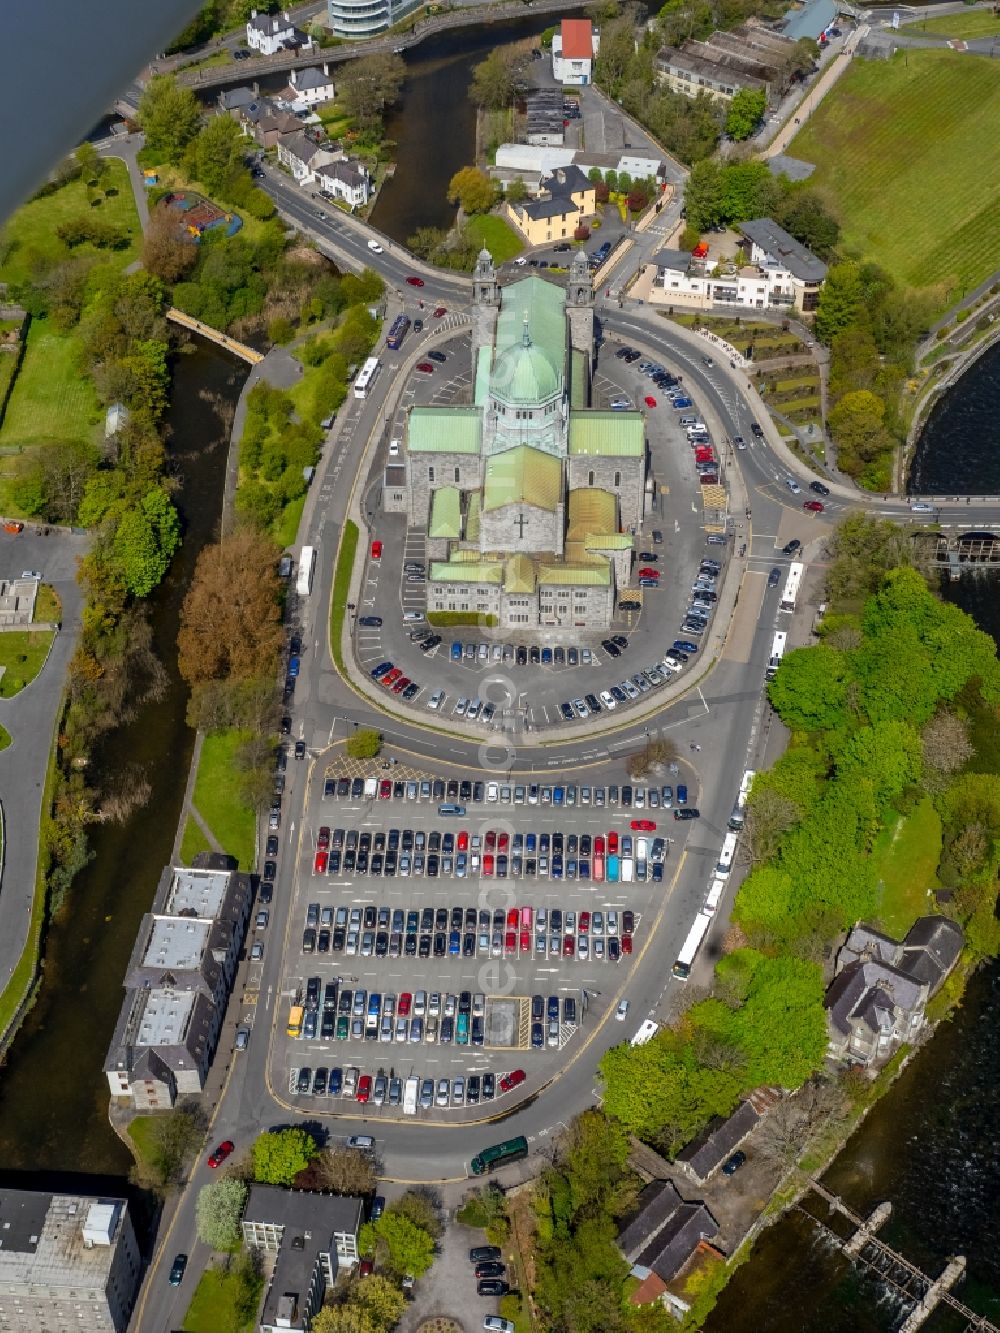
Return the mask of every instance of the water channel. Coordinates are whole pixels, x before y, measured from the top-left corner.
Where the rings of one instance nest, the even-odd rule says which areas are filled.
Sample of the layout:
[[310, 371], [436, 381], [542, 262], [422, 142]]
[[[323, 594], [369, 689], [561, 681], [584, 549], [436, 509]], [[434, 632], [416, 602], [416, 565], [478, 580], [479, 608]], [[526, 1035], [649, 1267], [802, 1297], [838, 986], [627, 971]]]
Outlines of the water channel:
[[185, 720], [187, 690], [176, 671], [176, 637], [180, 607], [199, 551], [218, 532], [229, 434], [202, 395], [213, 394], [235, 403], [247, 369], [207, 342], [176, 358], [170, 425], [169, 457], [181, 487], [175, 497], [184, 522], [184, 541], [165, 582], [148, 601], [156, 651], [168, 672], [169, 685], [162, 698], [143, 707], [135, 720], [109, 736], [94, 758], [96, 768], [108, 770], [124, 763], [140, 764], [152, 787], [149, 801], [123, 824], [94, 825], [90, 839], [94, 859], [72, 885], [63, 914], [54, 924], [46, 940], [44, 986], [0, 1073], [0, 1171], [57, 1173], [83, 1170], [113, 1177], [126, 1175], [132, 1159], [107, 1122], [108, 1090], [102, 1066], [123, 996], [123, 980], [141, 915], [149, 908], [162, 868], [170, 860], [194, 737]]

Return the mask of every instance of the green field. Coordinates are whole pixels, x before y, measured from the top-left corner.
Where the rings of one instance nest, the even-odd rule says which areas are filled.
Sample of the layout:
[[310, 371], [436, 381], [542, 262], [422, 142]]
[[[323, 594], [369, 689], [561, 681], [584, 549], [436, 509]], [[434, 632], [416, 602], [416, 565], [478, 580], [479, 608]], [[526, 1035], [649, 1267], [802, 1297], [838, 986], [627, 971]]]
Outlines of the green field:
[[817, 164], [810, 182], [828, 196], [842, 224], [841, 250], [857, 252], [885, 267], [900, 283], [917, 288], [941, 284], [941, 305], [975, 286], [996, 269], [1000, 252], [1000, 156], [989, 147], [1000, 140], [1000, 62], [947, 50], [910, 50], [887, 61], [854, 61], [787, 150], [790, 155]]
[[331, 623], [330, 630], [331, 652], [340, 673], [346, 678], [346, 672], [342, 651], [343, 626], [346, 613], [346, 604], [359, 538], [359, 530], [353, 520], [348, 519], [344, 525], [335, 570], [331, 604]]
[[[11, 247], [0, 265], [0, 280], [18, 284], [30, 278], [36, 259], [54, 261], [73, 255], [94, 255], [124, 267], [138, 257], [141, 246], [141, 231], [126, 167], [119, 159], [107, 159], [108, 168], [95, 194], [103, 201], [96, 208], [89, 203], [86, 182], [81, 178], [66, 185], [49, 195], [29, 201], [5, 222], [5, 234]], [[89, 243], [80, 244], [71, 251], [56, 235], [56, 229], [61, 223], [82, 216], [97, 216], [101, 221], [127, 230], [132, 238], [129, 247], [120, 251], [98, 250]], [[110, 187], [118, 192], [110, 198], [105, 198], [104, 191]]]
[[1000, 35], [1000, 18], [991, 10], [972, 10], [967, 13], [920, 20], [902, 25], [902, 29], [908, 29], [914, 36], [924, 32], [933, 35], [962, 39], [972, 39]]
[[470, 218], [467, 225], [468, 231], [478, 244], [488, 249], [498, 265], [515, 257], [523, 248], [523, 242], [517, 233], [504, 219], [494, 215], [478, 215]]
[[909, 815], [887, 825], [873, 850], [872, 859], [880, 884], [879, 920], [882, 927], [895, 938], [901, 938], [917, 918], [932, 909], [928, 891], [937, 886], [936, 871], [941, 852], [941, 821], [929, 796], [924, 798]]
[[0, 633], [0, 665], [5, 669], [0, 677], [0, 698], [10, 698], [33, 681], [45, 663], [55, 631], [47, 630], [30, 631], [11, 631]]
[[74, 440], [94, 441], [101, 414], [93, 384], [81, 373], [78, 362], [79, 341], [75, 335], [53, 332], [45, 319], [32, 321], [22, 363], [9, 400], [0, 436], [0, 446], [7, 448]]
[[185, 823], [180, 852], [181, 858], [185, 865], [191, 865], [196, 854], [203, 851], [212, 851], [211, 845], [196, 820], [189, 815]]
[[242, 1290], [242, 1284], [235, 1273], [227, 1274], [220, 1270], [210, 1268], [203, 1272], [182, 1325], [183, 1333], [247, 1333], [254, 1327], [255, 1321], [253, 1316], [244, 1322], [238, 1318], [235, 1307]]
[[238, 859], [241, 871], [251, 871], [255, 863], [256, 819], [253, 811], [240, 802], [234, 756], [244, 735], [235, 731], [208, 734], [204, 739], [194, 790], [194, 804], [224, 851]]

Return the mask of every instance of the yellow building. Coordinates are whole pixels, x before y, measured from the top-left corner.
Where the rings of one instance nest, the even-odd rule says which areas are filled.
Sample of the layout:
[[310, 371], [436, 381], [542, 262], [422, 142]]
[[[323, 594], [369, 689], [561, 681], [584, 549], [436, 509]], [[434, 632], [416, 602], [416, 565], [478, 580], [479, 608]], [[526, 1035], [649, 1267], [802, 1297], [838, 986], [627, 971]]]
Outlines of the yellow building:
[[542, 194], [536, 199], [522, 203], [507, 205], [508, 216], [530, 245], [543, 245], [552, 241], [571, 239], [576, 228], [596, 213], [596, 197], [595, 186], [577, 166], [569, 165], [558, 169], [541, 183]]

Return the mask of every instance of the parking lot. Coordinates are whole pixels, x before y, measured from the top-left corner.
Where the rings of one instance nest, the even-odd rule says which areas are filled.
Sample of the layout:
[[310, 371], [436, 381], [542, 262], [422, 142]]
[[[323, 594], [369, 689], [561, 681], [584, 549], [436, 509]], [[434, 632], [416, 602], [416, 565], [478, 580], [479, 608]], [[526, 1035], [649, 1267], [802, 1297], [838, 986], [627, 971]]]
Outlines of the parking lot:
[[356, 1113], [359, 1101], [368, 1116], [399, 1116], [405, 1079], [418, 1079], [418, 1116], [476, 1117], [485, 1103], [500, 1103], [528, 1080], [549, 1076], [614, 1002], [668, 887], [671, 843], [687, 826], [672, 817], [675, 809], [693, 812], [683, 773], [670, 784], [615, 786], [491, 781], [458, 776], [346, 777], [337, 763], [315, 774], [309, 821], [302, 831], [272, 1071], [277, 1085], [309, 1113]]
[[[513, 713], [531, 730], [582, 721], [593, 714], [627, 707], [689, 666], [713, 612], [716, 582], [730, 553], [728, 539], [705, 534], [701, 512], [701, 478], [718, 479], [722, 465], [721, 446], [701, 431], [691, 436], [687, 425], [698, 420], [695, 410], [675, 409], [642, 360], [625, 360], [616, 344], [603, 348], [594, 381], [594, 405], [628, 404], [646, 411], [651, 470], [658, 486], [654, 508], [636, 537], [635, 586], [621, 590], [616, 624], [606, 634], [577, 630], [571, 635], [543, 629], [522, 642], [493, 630], [436, 630], [424, 622], [426, 562], [423, 532], [407, 531], [404, 516], [380, 514], [373, 530], [380, 558], [368, 560], [356, 627], [356, 652], [361, 667], [380, 681], [399, 703], [489, 728], [501, 726]], [[403, 437], [407, 405], [466, 401], [470, 391], [468, 338], [461, 332], [442, 346], [448, 360], [429, 376], [414, 374], [387, 433], [386, 442]], [[381, 454], [373, 461], [370, 486], [374, 484], [386, 459]], [[689, 646], [665, 661], [678, 638]], [[702, 567], [706, 556], [718, 563], [714, 571]], [[693, 618], [686, 615], [694, 599], [700, 602]]]

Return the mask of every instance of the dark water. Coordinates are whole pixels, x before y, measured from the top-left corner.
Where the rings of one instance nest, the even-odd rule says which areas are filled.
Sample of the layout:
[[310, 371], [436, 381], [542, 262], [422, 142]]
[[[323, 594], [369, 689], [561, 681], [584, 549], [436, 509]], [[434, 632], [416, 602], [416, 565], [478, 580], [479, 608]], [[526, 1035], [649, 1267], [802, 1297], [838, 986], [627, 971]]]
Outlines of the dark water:
[[41, 996], [15, 1041], [0, 1076], [0, 1173], [42, 1172], [50, 1189], [54, 1172], [83, 1171], [106, 1176], [124, 1176], [132, 1160], [107, 1122], [108, 1089], [102, 1066], [123, 996], [122, 982], [140, 918], [151, 902], [162, 868], [170, 858], [194, 739], [185, 722], [186, 689], [176, 672], [176, 637], [180, 607], [199, 549], [218, 532], [229, 435], [199, 393], [205, 390], [235, 402], [247, 368], [207, 343], [177, 360], [169, 422], [173, 434], [168, 449], [182, 487], [175, 497], [184, 523], [184, 541], [165, 582], [148, 602], [157, 654], [167, 669], [170, 683], [163, 698], [144, 707], [134, 721], [108, 737], [94, 760], [102, 769], [139, 762], [153, 789], [148, 803], [123, 825], [96, 826], [90, 834], [94, 860], [72, 885], [65, 911], [49, 932]]
[[996, 494], [1000, 489], [1000, 342], [980, 357], [951, 389], [938, 401], [928, 418], [918, 444], [907, 488], [914, 494]]

